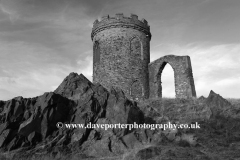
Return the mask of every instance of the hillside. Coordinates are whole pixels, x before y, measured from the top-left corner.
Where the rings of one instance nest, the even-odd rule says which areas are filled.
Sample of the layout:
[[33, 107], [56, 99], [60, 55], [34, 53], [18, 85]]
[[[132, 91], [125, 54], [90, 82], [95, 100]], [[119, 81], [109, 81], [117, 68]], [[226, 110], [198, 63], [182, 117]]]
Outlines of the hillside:
[[[69, 160], [86, 159], [117, 159], [132, 160], [136, 159], [189, 160], [236, 160], [240, 158], [240, 101], [235, 99], [228, 101], [213, 91], [210, 92], [208, 97], [201, 97], [197, 99], [171, 99], [167, 98], [159, 99], [151, 99], [135, 102], [127, 99], [121, 90], [113, 88], [109, 91], [99, 84], [92, 84], [83, 74], [70, 73], [54, 92], [47, 92], [37, 97], [29, 98], [17, 97], [7, 101], [0, 101], [0, 136], [1, 160], [8, 159], [37, 159], [65, 159]], [[135, 124], [193, 124], [198, 123], [200, 128], [174, 129], [157, 129], [153, 130], [149, 129], [141, 129], [117, 128], [105, 130], [104, 128], [57, 128], [56, 125], [59, 122], [67, 124], [73, 123], [78, 124]]]

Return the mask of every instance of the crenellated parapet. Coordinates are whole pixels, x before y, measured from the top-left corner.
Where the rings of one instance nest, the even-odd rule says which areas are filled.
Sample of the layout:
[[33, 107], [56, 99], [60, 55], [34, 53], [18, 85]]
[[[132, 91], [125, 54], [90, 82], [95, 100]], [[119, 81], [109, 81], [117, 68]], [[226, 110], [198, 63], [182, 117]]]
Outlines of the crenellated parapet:
[[138, 30], [146, 34], [146, 36], [150, 38], [151, 39], [150, 27], [145, 19], [139, 20], [137, 15], [133, 14], [132, 13], [130, 17], [126, 17], [121, 13], [119, 13], [114, 16], [116, 17], [109, 17], [109, 15], [103, 16], [99, 22], [99, 20], [95, 20], [94, 24], [93, 22], [93, 27], [91, 35], [91, 39], [93, 40], [93, 38], [97, 33], [107, 29], [114, 28], [130, 28]]

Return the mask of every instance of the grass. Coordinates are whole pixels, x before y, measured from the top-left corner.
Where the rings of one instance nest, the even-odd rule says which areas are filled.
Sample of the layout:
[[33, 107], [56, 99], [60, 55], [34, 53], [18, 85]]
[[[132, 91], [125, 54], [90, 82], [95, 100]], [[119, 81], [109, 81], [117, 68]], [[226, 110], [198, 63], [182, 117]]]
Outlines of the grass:
[[[155, 123], [164, 123], [169, 121], [173, 123], [177, 122], [182, 123], [188, 123], [197, 122], [201, 123], [201, 129], [179, 129], [177, 135], [183, 135], [189, 133], [194, 134], [198, 139], [198, 147], [193, 147], [185, 145], [185, 141], [181, 141], [178, 143], [173, 142], [169, 142], [165, 144], [160, 144], [157, 146], [162, 154], [155, 158], [158, 159], [176, 159], [175, 155], [180, 156], [187, 160], [188, 154], [190, 160], [197, 156], [203, 159], [219, 159], [219, 160], [240, 157], [239, 148], [240, 150], [240, 120], [232, 117], [227, 118], [222, 116], [218, 116], [213, 119], [210, 118], [212, 113], [210, 108], [201, 101], [196, 98], [192, 99], [177, 99], [169, 97], [165, 97], [163, 98], [154, 98], [143, 101], [137, 102], [140, 109], [144, 112], [145, 116], [155, 121]], [[70, 153], [67, 155], [58, 152], [56, 155], [50, 154], [43, 155], [39, 154], [35, 154], [35, 157], [30, 156], [22, 158], [23, 159], [44, 159], [48, 160], [58, 157], [61, 159], [73, 160], [78, 159], [86, 159], [86, 157], [79, 153]], [[127, 159], [131, 157], [135, 157], [138, 152], [141, 148], [135, 148], [134, 150], [130, 150], [121, 156], [111, 157], [106, 157], [102, 159]], [[240, 111], [237, 107], [240, 103], [240, 99], [232, 98], [227, 98], [228, 101], [235, 106], [235, 110], [230, 112], [236, 112]], [[5, 158], [0, 156], [0, 160], [9, 160], [13, 158]], [[16, 155], [15, 159], [21, 159], [20, 155]], [[143, 149], [148, 148], [150, 144], [146, 144]], [[87, 157], [89, 160], [94, 158]]]
[[[161, 99], [157, 98], [144, 101], [139, 103], [139, 107], [144, 111], [146, 117], [150, 117], [156, 121], [157, 123], [161, 123], [165, 121], [185, 123], [197, 122], [201, 123], [202, 129], [183, 129], [179, 131], [179, 134], [182, 134], [190, 132], [198, 137], [198, 142], [200, 150], [206, 150], [203, 152], [207, 159], [229, 159], [233, 158], [240, 157], [238, 151], [240, 148], [240, 117], [238, 113], [240, 113], [240, 99], [232, 98], [226, 99], [233, 105], [227, 111], [230, 113], [228, 118], [225, 117], [225, 112], [224, 107], [220, 112], [221, 114], [215, 117], [211, 117], [212, 109], [219, 107], [217, 106], [209, 106], [205, 104], [200, 100], [196, 99], [177, 99], [166, 97]], [[172, 148], [177, 149], [177, 145]]]
[[227, 102], [228, 101], [233, 105], [240, 105], [240, 99], [238, 98], [226, 98]]
[[185, 99], [165, 98], [152, 98], [154, 99], [149, 99], [144, 101], [138, 102], [138, 104], [140, 108], [145, 114], [145, 116], [150, 117], [151, 117], [155, 120], [159, 119], [159, 117], [163, 118], [164, 117], [169, 120], [172, 121], [189, 122], [193, 120], [204, 119], [210, 118], [209, 117], [210, 109], [203, 104], [200, 100], [193, 98], [195, 99]]

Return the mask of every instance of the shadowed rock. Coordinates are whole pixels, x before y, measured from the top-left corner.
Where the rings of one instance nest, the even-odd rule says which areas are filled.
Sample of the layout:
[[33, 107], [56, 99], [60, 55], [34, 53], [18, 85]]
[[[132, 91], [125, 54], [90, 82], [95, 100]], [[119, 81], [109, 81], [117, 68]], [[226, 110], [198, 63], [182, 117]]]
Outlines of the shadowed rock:
[[217, 94], [213, 91], [211, 90], [209, 95], [205, 101], [206, 105], [209, 107], [210, 107], [212, 113], [212, 117], [214, 117], [218, 115], [223, 115], [227, 116], [229, 113], [230, 111], [231, 113], [232, 106], [228, 101], [218, 94]]
[[79, 76], [77, 73], [73, 73], [73, 72], [68, 75], [54, 92], [54, 93], [59, 94], [63, 96], [68, 98], [69, 99], [77, 100], [87, 98], [85, 97], [87, 92], [93, 85], [85, 76], [81, 74]]
[[70, 111], [74, 104], [73, 102], [68, 99], [61, 96], [52, 92], [46, 93], [41, 96], [34, 98], [30, 98], [26, 99], [19, 97], [13, 99], [5, 102], [4, 108], [0, 115], [2, 120], [2, 124], [0, 125], [1, 133], [1, 146], [6, 147], [11, 150], [19, 147], [23, 145], [27, 142], [32, 145], [40, 141], [50, 135], [57, 130], [56, 125], [57, 122], [63, 122], [67, 120]]
[[[122, 155], [128, 153], [130, 157], [140, 159], [147, 159], [158, 158], [162, 156], [170, 156], [158, 145], [172, 143], [182, 147], [194, 147], [199, 143], [194, 140], [194, 134], [188, 133], [182, 133], [179, 129], [172, 136], [159, 129], [154, 130], [146, 129], [129, 129], [129, 127], [119, 128], [110, 128], [106, 129], [98, 126], [104, 125], [121, 124], [135, 124], [150, 123], [149, 119], [161, 116], [161, 110], [154, 109], [153, 102], [149, 103], [152, 114], [145, 114], [150, 117], [144, 117], [143, 111], [138, 108], [137, 103], [128, 99], [122, 90], [113, 87], [109, 91], [99, 84], [93, 84], [81, 74], [71, 73], [64, 80], [58, 88], [53, 92], [48, 92], [38, 97], [30, 98], [17, 97], [7, 101], [0, 101], [0, 147], [2, 150], [9, 151], [26, 147], [31, 147], [27, 149], [27, 155], [32, 159], [32, 155], [37, 155], [38, 152], [49, 153], [55, 157], [59, 157], [62, 153], [62, 149], [66, 149], [70, 153], [81, 153], [81, 157], [90, 158], [111, 157]], [[229, 116], [236, 112], [232, 108], [231, 104], [219, 95], [211, 91], [208, 98], [199, 98], [196, 108], [190, 106], [196, 102], [190, 100], [178, 101], [171, 103], [166, 101], [164, 114], [167, 116], [171, 113], [175, 115], [180, 112], [189, 115], [187, 107], [197, 115], [199, 110], [203, 112], [199, 114], [209, 115], [213, 118], [219, 115]], [[87, 125], [91, 123], [95, 127], [91, 128], [65, 128], [59, 129], [55, 126], [57, 122], [79, 124]], [[156, 107], [162, 107], [163, 105], [161, 100], [157, 100]], [[237, 131], [237, 127], [235, 132], [231, 139], [238, 139]], [[229, 127], [229, 130], [233, 131], [233, 127]], [[22, 159], [26, 158], [26, 155], [22, 155]], [[151, 123], [156, 123], [153, 119]], [[159, 121], [159, 123], [164, 123], [164, 121]], [[19, 155], [15, 158], [20, 159]], [[17, 152], [23, 154], [22, 152]]]
[[87, 146], [92, 152], [86, 152], [95, 157], [99, 154], [105, 152], [121, 153], [128, 148], [121, 139], [123, 137], [133, 131], [126, 128], [108, 129], [108, 130], [96, 128], [73, 128], [69, 129], [65, 128], [59, 130], [56, 126], [57, 122], [80, 124], [86, 125], [90, 123], [93, 124], [116, 124], [120, 123], [123, 124], [144, 123], [144, 117], [142, 111], [131, 101], [127, 99], [122, 91], [112, 88], [110, 93], [103, 87], [99, 84], [93, 84], [85, 77], [82, 74], [70, 73], [63, 81], [57, 89], [53, 92], [47, 92], [40, 96], [33, 98], [29, 98], [17, 97], [11, 100], [5, 102], [1, 100], [0, 105], [2, 111], [0, 114], [1, 121], [0, 128], [0, 145], [3, 149], [10, 150], [17, 149], [23, 146], [27, 146], [39, 148], [39, 145], [46, 148], [52, 147], [58, 145], [65, 145], [78, 143], [78, 147]]

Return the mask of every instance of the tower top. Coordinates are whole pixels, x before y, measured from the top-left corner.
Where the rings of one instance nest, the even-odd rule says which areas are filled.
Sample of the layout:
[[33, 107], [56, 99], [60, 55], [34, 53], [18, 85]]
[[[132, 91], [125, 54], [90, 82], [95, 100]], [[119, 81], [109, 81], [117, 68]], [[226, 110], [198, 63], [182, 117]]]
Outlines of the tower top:
[[118, 13], [114, 16], [116, 17], [109, 17], [109, 15], [102, 16], [101, 20], [99, 21], [98, 19], [94, 21], [91, 36], [92, 41], [93, 39], [93, 37], [99, 32], [106, 29], [113, 28], [132, 28], [140, 31], [144, 33], [151, 39], [150, 27], [145, 19], [139, 20], [137, 15], [133, 14], [132, 13], [130, 17], [126, 17], [122, 14], [124, 13]]

